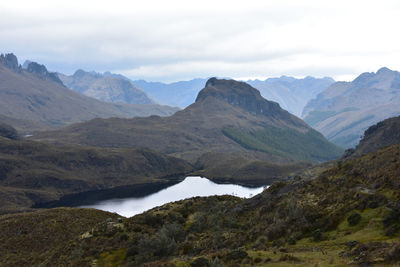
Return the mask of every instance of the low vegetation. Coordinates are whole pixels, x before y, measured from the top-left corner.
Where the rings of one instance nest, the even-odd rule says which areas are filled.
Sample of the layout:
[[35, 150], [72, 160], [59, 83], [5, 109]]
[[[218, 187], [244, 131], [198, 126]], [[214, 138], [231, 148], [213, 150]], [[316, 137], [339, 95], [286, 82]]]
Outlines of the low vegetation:
[[269, 126], [260, 130], [246, 131], [235, 128], [227, 127], [222, 130], [224, 134], [242, 146], [248, 149], [264, 152], [270, 154], [295, 160], [300, 160], [314, 162], [318, 162], [325, 161], [337, 158], [343, 151], [342, 149], [330, 143], [326, 142], [325, 138], [319, 133], [311, 129], [303, 133], [299, 131], [288, 128], [280, 128]]
[[0, 137], [0, 214], [10, 212], [29, 209], [32, 205], [56, 200], [65, 195], [94, 190], [98, 190], [130, 185], [163, 182], [182, 179], [188, 173], [192, 171], [192, 166], [182, 160], [171, 157], [146, 149], [126, 149], [122, 148], [116, 149], [94, 148], [79, 146], [70, 146], [58, 147], [37, 142], [22, 140], [12, 140]]
[[[400, 172], [399, 163], [400, 145], [395, 145], [366, 155], [360, 158], [337, 162], [315, 172], [317, 177], [306, 174], [289, 181], [276, 183], [261, 194], [246, 200], [230, 196], [198, 197], [165, 205], [128, 219], [98, 211], [81, 209], [54, 209], [38, 212], [14, 215], [5, 215], [0, 218], [1, 229], [16, 229], [2, 236], [1, 264], [8, 265], [23, 262], [50, 264], [110, 266], [288, 266], [341, 266], [349, 264], [386, 266], [399, 262], [400, 236]], [[26, 240], [24, 233], [29, 233], [31, 242], [26, 242], [26, 251], [34, 252], [14, 256], [15, 245]], [[71, 225], [74, 231], [58, 243], [57, 249], [53, 249], [51, 240], [67, 231]], [[87, 217], [86, 213], [103, 214], [91, 217], [91, 222], [84, 227], [79, 221]], [[49, 241], [38, 244], [45, 228]], [[25, 220], [39, 220], [39, 223], [30, 223]], [[31, 248], [36, 246], [41, 247], [41, 252]]]

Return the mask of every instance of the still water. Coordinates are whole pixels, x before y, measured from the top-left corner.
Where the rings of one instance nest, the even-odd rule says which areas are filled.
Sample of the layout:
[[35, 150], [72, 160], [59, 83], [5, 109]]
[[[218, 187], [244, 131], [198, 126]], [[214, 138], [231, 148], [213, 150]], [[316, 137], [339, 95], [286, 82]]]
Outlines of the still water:
[[126, 217], [130, 217], [141, 213], [150, 209], [167, 203], [198, 196], [227, 195], [232, 195], [244, 198], [248, 198], [260, 193], [263, 191], [264, 187], [250, 188], [233, 184], [217, 184], [205, 178], [192, 176], [194, 177], [186, 177], [183, 181], [167, 188], [146, 196], [145, 197], [135, 198], [113, 199], [100, 201], [92, 205], [87, 205], [82, 207], [98, 209], [111, 212], [115, 212]]

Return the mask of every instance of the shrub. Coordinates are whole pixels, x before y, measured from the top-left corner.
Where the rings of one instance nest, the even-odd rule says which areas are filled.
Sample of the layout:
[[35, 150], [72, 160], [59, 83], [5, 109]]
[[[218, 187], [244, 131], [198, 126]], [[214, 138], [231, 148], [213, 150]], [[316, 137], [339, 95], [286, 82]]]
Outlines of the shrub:
[[321, 230], [320, 229], [316, 229], [312, 234], [313, 240], [316, 241], [322, 241], [323, 239], [323, 235]]
[[203, 257], [201, 257], [196, 259], [189, 265], [192, 267], [206, 267], [210, 266], [210, 265], [209, 261], [205, 258]]
[[354, 226], [358, 224], [361, 220], [361, 215], [355, 212], [353, 212], [347, 219], [348, 223], [350, 226]]
[[160, 230], [150, 237], [145, 237], [139, 241], [138, 245], [140, 254], [152, 256], [161, 257], [169, 256], [174, 254], [177, 248], [177, 242], [181, 241], [185, 238], [185, 233], [183, 227], [178, 224], [175, 223], [171, 224], [167, 224], [163, 226]]

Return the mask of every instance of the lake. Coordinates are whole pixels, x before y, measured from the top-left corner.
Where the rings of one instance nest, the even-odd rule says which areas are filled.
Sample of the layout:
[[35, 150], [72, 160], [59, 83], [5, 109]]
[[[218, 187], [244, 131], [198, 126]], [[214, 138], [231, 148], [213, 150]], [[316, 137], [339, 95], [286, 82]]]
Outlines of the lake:
[[167, 203], [198, 196], [228, 195], [232, 195], [243, 198], [248, 198], [260, 193], [263, 191], [264, 187], [251, 188], [233, 184], [217, 184], [209, 180], [209, 179], [196, 176], [186, 177], [182, 182], [143, 197], [134, 197], [119, 199], [112, 199], [100, 201], [91, 205], [80, 206], [87, 208], [93, 208], [111, 212], [115, 212], [126, 217], [130, 217], [156, 207]]

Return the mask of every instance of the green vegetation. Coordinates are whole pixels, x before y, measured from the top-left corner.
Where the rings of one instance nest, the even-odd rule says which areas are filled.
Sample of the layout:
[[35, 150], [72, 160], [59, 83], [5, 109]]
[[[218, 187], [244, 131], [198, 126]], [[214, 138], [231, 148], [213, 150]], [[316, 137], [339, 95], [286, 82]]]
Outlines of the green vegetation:
[[230, 127], [226, 127], [222, 130], [224, 134], [245, 148], [272, 154], [278, 156], [290, 158], [294, 160], [299, 160], [317, 162], [333, 159], [339, 156], [343, 151], [342, 149], [330, 143], [319, 133], [311, 129], [304, 133], [288, 128], [280, 128], [269, 126], [261, 130], [246, 131]]
[[[394, 145], [359, 158], [322, 165], [306, 171], [294, 180], [276, 183], [261, 194], [249, 199], [242, 199], [231, 196], [198, 197], [167, 204], [131, 218], [118, 219], [116, 215], [86, 209], [54, 209], [38, 212], [0, 216], [0, 228], [3, 229], [0, 265], [16, 265], [27, 262], [57, 265], [61, 262], [66, 265], [125, 266], [161, 266], [167, 264], [171, 266], [312, 266], [344, 266], [349, 264], [386, 266], [400, 262], [400, 201], [399, 186], [400, 168], [395, 156], [400, 152], [400, 145]], [[12, 253], [23, 243], [24, 252], [16, 255]], [[69, 228], [75, 229], [65, 235]]]
[[329, 118], [341, 113], [351, 111], [355, 111], [360, 109], [358, 108], [353, 107], [349, 107], [339, 111], [330, 110], [326, 111], [319, 111], [315, 110], [311, 111], [310, 112], [304, 119], [305, 122], [311, 126], [314, 126], [323, 121]]
[[304, 119], [305, 122], [311, 126], [315, 126], [318, 123], [335, 115], [339, 113], [335, 111], [311, 111]]
[[28, 209], [35, 204], [57, 200], [63, 196], [86, 191], [149, 183], [161, 183], [173, 180], [178, 180], [193, 169], [189, 164], [184, 161], [146, 149], [106, 148], [94, 148], [79, 146], [58, 147], [37, 142], [22, 140], [15, 141], [0, 137], [0, 213], [11, 212]]

